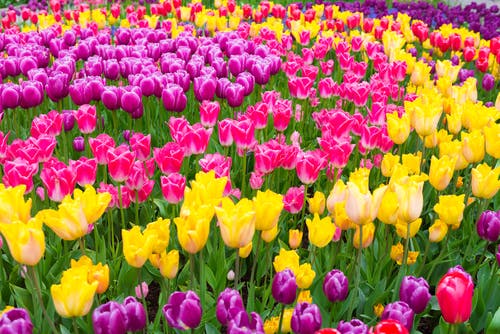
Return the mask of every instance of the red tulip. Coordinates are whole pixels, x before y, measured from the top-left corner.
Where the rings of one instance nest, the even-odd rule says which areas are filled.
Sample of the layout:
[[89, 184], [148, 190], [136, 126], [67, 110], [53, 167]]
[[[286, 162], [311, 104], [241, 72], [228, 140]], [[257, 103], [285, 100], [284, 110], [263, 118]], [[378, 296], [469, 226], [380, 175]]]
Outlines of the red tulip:
[[123, 144], [115, 148], [110, 148], [107, 152], [106, 156], [108, 163], [108, 170], [111, 177], [114, 181], [118, 182], [122, 182], [126, 180], [131, 172], [135, 157], [135, 153], [129, 150], [128, 146]]
[[400, 323], [399, 321], [391, 319], [386, 319], [388, 320], [384, 320], [380, 321], [370, 333], [377, 334], [408, 334], [408, 331], [405, 326]]
[[462, 323], [468, 320], [471, 314], [472, 308], [472, 301], [474, 290], [474, 284], [470, 275], [464, 271], [461, 267], [456, 267], [449, 270], [441, 279], [438, 284], [436, 291], [436, 295], [444, 320], [451, 324], [455, 324]]

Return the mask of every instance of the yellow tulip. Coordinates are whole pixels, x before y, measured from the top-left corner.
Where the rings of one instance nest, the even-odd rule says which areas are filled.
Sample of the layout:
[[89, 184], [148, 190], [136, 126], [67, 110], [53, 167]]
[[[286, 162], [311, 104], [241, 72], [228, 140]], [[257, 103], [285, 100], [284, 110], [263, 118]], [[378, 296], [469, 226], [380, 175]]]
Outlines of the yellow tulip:
[[288, 251], [282, 248], [281, 247], [279, 254], [274, 257], [273, 265], [276, 272], [280, 272], [288, 268], [296, 275], [299, 269], [299, 256], [295, 250]]
[[408, 169], [410, 175], [411, 174], [420, 174], [420, 169], [422, 157], [422, 152], [419, 151], [418, 153], [414, 154], [403, 154], [402, 157], [402, 165]]
[[453, 230], [457, 229], [460, 225], [463, 218], [463, 212], [465, 208], [465, 202], [464, 204], [465, 195], [464, 194], [460, 195], [443, 195], [439, 196], [439, 200], [437, 204], [434, 205], [434, 210], [438, 215], [440, 220], [447, 224], [451, 226]]
[[[206, 173], [204, 172], [198, 172], [195, 177], [195, 180], [191, 181], [191, 188], [187, 187], [185, 188], [184, 201], [181, 209], [180, 216], [189, 216], [191, 211], [195, 211], [200, 207], [206, 205], [213, 207], [220, 204], [227, 181], [227, 177], [217, 178], [215, 176], [215, 172], [212, 170]], [[208, 218], [212, 219], [214, 213]]]
[[33, 266], [37, 264], [43, 256], [45, 251], [45, 239], [42, 227], [42, 222], [36, 218], [32, 218], [26, 223], [18, 220], [10, 223], [0, 223], [0, 231], [7, 243], [12, 256], [18, 263], [26, 265]]
[[434, 223], [429, 227], [429, 241], [432, 242], [439, 242], [443, 240], [446, 235], [448, 231], [448, 225], [444, 222], [439, 219], [436, 219]]
[[322, 192], [318, 191], [317, 190], [312, 198], [308, 198], [309, 208], [309, 212], [313, 214], [317, 214], [322, 215], [325, 209], [326, 200], [325, 196]]
[[213, 205], [202, 205], [195, 210], [191, 210], [190, 214], [186, 216], [181, 216], [173, 220], [177, 228], [177, 236], [182, 248], [189, 253], [194, 254], [200, 251], [205, 245], [208, 239], [210, 228], [210, 222], [214, 213], [214, 209]]
[[335, 211], [333, 217], [334, 222], [336, 226], [340, 228], [342, 230], [347, 230], [351, 228], [354, 228], [354, 223], [348, 216], [345, 209], [345, 200], [344, 202], [340, 202], [335, 204]]
[[314, 216], [312, 220], [308, 218], [306, 220], [306, 224], [308, 228], [308, 232], [309, 240], [314, 246], [321, 248], [325, 247], [332, 239], [336, 229], [335, 225], [331, 221], [331, 217], [327, 216], [321, 219], [318, 214], [314, 214]]
[[421, 61], [417, 61], [414, 65], [414, 69], [411, 75], [410, 80], [412, 84], [419, 86], [429, 81], [429, 77], [431, 68], [425, 63]]
[[301, 245], [303, 234], [304, 233], [297, 229], [290, 229], [289, 232], [289, 245], [291, 249], [297, 249]]
[[446, 155], [450, 156], [450, 158], [454, 158], [456, 161], [455, 166], [455, 170], [461, 170], [467, 167], [468, 163], [464, 156], [462, 152], [462, 141], [454, 140], [450, 142], [444, 142], [439, 144], [439, 156], [440, 158]]
[[373, 222], [377, 214], [384, 194], [387, 189], [387, 186], [382, 186], [378, 188], [371, 194], [370, 192], [362, 193], [357, 184], [348, 181], [347, 186], [347, 194], [345, 206], [345, 210], [347, 215], [352, 222], [358, 225], [364, 225]]
[[[369, 181], [370, 169], [366, 168], [362, 167], [364, 168], [359, 168], [355, 170], [356, 171], [350, 173], [348, 183], [354, 183], [358, 188], [361, 193], [365, 194], [369, 192]], [[347, 191], [346, 194], [347, 196]]]
[[283, 196], [272, 191], [268, 189], [264, 192], [258, 190], [256, 197], [253, 198], [254, 205], [256, 218], [255, 219], [255, 229], [260, 231], [273, 229], [278, 222], [279, 218], [284, 205], [283, 202]]
[[472, 130], [470, 133], [462, 132], [462, 152], [467, 162], [472, 163], [478, 162], [484, 159], [485, 151], [485, 139], [483, 135], [480, 130]]
[[247, 258], [250, 254], [252, 250], [252, 247], [253, 245], [251, 241], [249, 244], [245, 246], [238, 249], [238, 256], [241, 258]]
[[496, 123], [492, 123], [487, 126], [483, 128], [484, 138], [485, 139], [486, 151], [489, 155], [496, 159], [500, 159], [500, 124]]
[[301, 290], [298, 295], [297, 299], [297, 303], [306, 302], [308, 302], [310, 305], [312, 302], [312, 297], [310, 291], [311, 290]]
[[329, 213], [332, 214], [334, 213], [336, 203], [345, 201], [346, 189], [347, 189], [345, 183], [340, 179], [338, 179], [332, 189], [327, 199], [326, 204]]
[[255, 232], [255, 210], [253, 202], [245, 198], [244, 198], [235, 205], [232, 200], [226, 197], [222, 199], [222, 203], [220, 207], [215, 207], [215, 210], [219, 224], [220, 232], [225, 244], [229, 247], [234, 248], [241, 248], [247, 245], [252, 239]]
[[279, 230], [279, 226], [277, 223], [274, 227], [269, 230], [265, 230], [261, 232], [261, 239], [268, 243], [272, 242], [276, 237], [278, 234]]
[[163, 278], [174, 279], [177, 274], [179, 266], [179, 252], [176, 250], [172, 250], [169, 252], [164, 251], [160, 254], [159, 265], [160, 272]]
[[168, 219], [158, 218], [156, 221], [149, 223], [144, 231], [144, 235], [146, 238], [150, 236], [154, 240], [152, 249], [153, 253], [159, 254], [163, 252], [168, 247], [170, 234], [170, 220]]
[[378, 303], [373, 306], [374, 313], [376, 316], [376, 317], [380, 318], [384, 310], [384, 306], [380, 303]]
[[296, 278], [296, 280], [298, 288], [303, 289], [308, 289], [311, 285], [316, 275], [315, 271], [312, 269], [311, 264], [307, 263], [300, 265]]
[[107, 208], [112, 198], [110, 194], [106, 192], [102, 193], [97, 193], [95, 189], [91, 185], [87, 185], [83, 192], [79, 189], [74, 189], [74, 199], [79, 202], [82, 207], [84, 213], [88, 224], [93, 224], [102, 216], [104, 212]]
[[86, 268], [82, 267], [75, 268], [72, 268], [64, 272], [59, 285], [52, 285], [50, 290], [56, 311], [61, 316], [66, 318], [84, 316], [90, 311], [95, 293], [99, 284], [97, 281], [89, 283], [86, 278]]
[[420, 97], [413, 101], [414, 102], [405, 101], [405, 110], [411, 114], [411, 124], [419, 135], [423, 137], [430, 135], [435, 131], [443, 110], [443, 108], [440, 95], [436, 94], [431, 94], [425, 97]]
[[383, 176], [386, 177], [391, 177], [395, 167], [400, 161], [400, 159], [399, 155], [394, 155], [390, 153], [386, 153], [383, 157], [381, 164], [381, 171]]
[[438, 159], [434, 156], [431, 157], [431, 160], [429, 172], [429, 182], [436, 190], [440, 191], [445, 190], [452, 178], [455, 169], [456, 159], [446, 155]]
[[387, 122], [387, 130], [388, 134], [392, 141], [396, 144], [400, 144], [404, 143], [407, 139], [411, 131], [409, 114], [405, 113], [399, 119], [398, 112], [395, 112], [391, 114], [386, 114]]
[[451, 114], [447, 114], [446, 117], [446, 121], [447, 127], [449, 132], [456, 135], [457, 134], [461, 131], [462, 126], [461, 117], [462, 119], [462, 114], [458, 112], [452, 112]]
[[24, 200], [24, 194], [26, 189], [26, 185], [21, 185], [14, 187], [6, 187], [2, 184], [0, 184], [0, 223], [10, 223], [14, 221], [20, 221], [26, 223], [31, 217], [30, 211], [31, 213], [32, 199]]
[[487, 164], [483, 163], [472, 169], [471, 173], [472, 175], [471, 182], [473, 195], [480, 198], [490, 199], [493, 198], [500, 188], [500, 182], [499, 178], [500, 172], [500, 166], [493, 169]]
[[91, 259], [84, 255], [77, 261], [73, 259], [71, 261], [71, 268], [83, 267], [87, 268], [88, 273], [87, 280], [89, 284], [93, 283], [94, 281], [98, 282], [98, 286], [95, 293], [102, 294], [107, 290], [109, 286], [109, 265], [102, 265], [102, 263], [98, 263], [97, 265], [94, 265]]
[[[390, 256], [398, 265], [402, 265], [404, 254], [404, 249], [403, 244], [399, 243], [396, 245], [391, 246], [391, 249]], [[418, 256], [419, 252], [414, 251], [408, 251], [407, 264], [411, 265], [415, 263]]]
[[417, 181], [409, 179], [404, 183], [395, 183], [394, 188], [397, 195], [399, 206], [398, 214], [398, 218], [406, 222], [412, 222], [419, 218], [421, 214], [423, 207], [423, 189], [424, 181]]
[[[407, 222], [399, 220], [397, 222], [395, 225], [397, 235], [402, 238], [406, 239], [407, 237], [411, 238], [414, 237], [419, 230], [422, 223], [422, 220], [423, 219], [419, 218], [414, 221], [408, 224]], [[408, 225], [410, 229], [408, 230]]]
[[141, 268], [148, 259], [152, 252], [154, 243], [154, 239], [151, 235], [146, 236], [145, 234], [141, 233], [139, 226], [135, 226], [130, 230], [122, 230], [123, 250], [124, 255], [127, 262], [130, 266], [137, 268]]
[[388, 189], [385, 193], [382, 199], [381, 204], [377, 213], [377, 218], [385, 224], [394, 224], [397, 222], [399, 205], [396, 193]]
[[355, 228], [356, 228], [353, 239], [353, 244], [356, 249], [359, 249], [360, 243], [360, 229], [363, 228], [362, 235], [362, 248], [366, 248], [371, 245], [372, 241], [373, 242], [375, 230], [375, 226], [372, 222], [365, 225], [356, 225]]

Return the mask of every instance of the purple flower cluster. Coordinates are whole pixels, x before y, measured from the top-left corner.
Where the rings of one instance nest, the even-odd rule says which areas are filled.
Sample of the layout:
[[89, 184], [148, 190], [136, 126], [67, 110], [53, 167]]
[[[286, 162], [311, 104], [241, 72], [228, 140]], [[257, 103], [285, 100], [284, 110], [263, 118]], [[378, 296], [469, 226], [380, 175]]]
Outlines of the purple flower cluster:
[[115, 301], [111, 301], [101, 305], [94, 310], [92, 317], [93, 328], [95, 333], [124, 334], [129, 331], [135, 332], [143, 329], [146, 325], [146, 314], [143, 305], [130, 295], [121, 304]]
[[216, 315], [217, 319], [223, 326], [227, 328], [227, 333], [237, 334], [242, 333], [252, 333], [259, 334], [264, 333], [262, 320], [259, 314], [251, 311], [250, 317], [246, 311], [241, 296], [237, 290], [226, 288], [218, 297], [216, 309]]

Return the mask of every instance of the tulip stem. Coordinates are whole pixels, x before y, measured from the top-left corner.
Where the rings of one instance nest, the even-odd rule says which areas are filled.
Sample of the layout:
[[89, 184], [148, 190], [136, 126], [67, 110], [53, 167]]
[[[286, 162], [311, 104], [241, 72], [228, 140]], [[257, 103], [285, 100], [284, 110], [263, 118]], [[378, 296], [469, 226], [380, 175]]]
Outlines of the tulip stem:
[[242, 174], [241, 193], [241, 198], [244, 198], [245, 194], [246, 184], [246, 150], [243, 150], [243, 154], [242, 169]]
[[82, 237], [78, 239], [80, 250], [81, 248], [82, 256], [85, 256], [85, 245], [83, 237]]
[[121, 186], [122, 185], [118, 184], [118, 196], [119, 204], [121, 219], [122, 229], [125, 229], [125, 220], [123, 206], [122, 193]]
[[307, 202], [308, 184], [305, 184], [304, 189], [304, 199], [302, 208], [301, 213], [301, 224], [300, 231], [304, 232], [304, 224], [306, 219], [305, 216], [305, 210]]
[[284, 316], [285, 306], [283, 303], [281, 306], [281, 312], [279, 320], [278, 333], [281, 334], [282, 332], [282, 328], [283, 320]]
[[[138, 279], [141, 296], [141, 300], [144, 308], [145, 309], [146, 319], [146, 323], [149, 323], [148, 309], [147, 304], [146, 298], [143, 287], [142, 274], [142, 268], [138, 268], [138, 272], [137, 270], [138, 275]], [[146, 333], [147, 329], [147, 325], [145, 329], [144, 327], [144, 333]]]
[[235, 289], [238, 290], [239, 271], [240, 264], [239, 263], [239, 251], [240, 250], [236, 249], [235, 270], [235, 272], [234, 285]]
[[262, 240], [261, 239], [261, 231], [258, 231], [257, 240], [256, 250], [252, 265], [251, 273], [250, 278], [250, 283], [255, 283], [253, 282], [255, 275], [255, 273], [257, 269], [257, 264], [259, 257], [259, 253], [261, 245]]
[[[52, 320], [48, 315], [46, 309], [44, 305], [40, 287], [38, 280], [37, 274], [34, 266], [27, 266], [28, 270], [28, 277], [30, 277], [32, 281], [35, 290], [39, 305], [41, 307], [43, 315], [50, 327], [52, 332], [55, 334], [59, 333], [58, 332]], [[35, 309], [39, 308], [34, 305]]]
[[205, 305], [206, 282], [204, 267], [203, 253], [203, 249], [201, 249], [199, 253], [199, 260], [200, 280], [200, 293], [201, 305]]
[[72, 318], [73, 332], [76, 334], [80, 333], [79, 332], [78, 327], [76, 323], [76, 318], [74, 317]]
[[135, 217], [135, 224], [138, 225], [139, 225], [139, 203], [138, 190], [135, 190], [135, 201], [134, 205]]
[[[359, 225], [359, 242], [357, 258], [357, 265], [356, 270], [354, 287], [354, 291], [358, 291], [358, 301], [361, 294], [361, 292], [359, 288], [360, 283], [361, 265], [362, 254], [363, 236], [363, 225]], [[354, 304], [358, 304], [351, 301], [348, 314], [349, 319], [352, 319], [352, 314], [354, 310]]]
[[403, 269], [403, 275], [406, 275], [408, 267], [407, 260], [409, 249], [410, 230], [410, 223], [407, 223], [407, 227], [405, 243], [404, 248], [402, 265]]
[[191, 276], [190, 289], [194, 291], [195, 281], [195, 270], [194, 255], [190, 253], [189, 257]]

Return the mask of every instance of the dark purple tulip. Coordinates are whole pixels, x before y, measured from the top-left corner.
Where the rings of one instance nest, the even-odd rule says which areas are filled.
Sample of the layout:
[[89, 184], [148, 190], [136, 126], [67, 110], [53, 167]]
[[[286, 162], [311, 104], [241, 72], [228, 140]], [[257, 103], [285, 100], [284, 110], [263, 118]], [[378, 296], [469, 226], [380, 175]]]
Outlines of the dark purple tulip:
[[344, 322], [342, 319], [337, 326], [337, 330], [343, 334], [367, 334], [369, 333], [369, 329], [367, 325], [360, 320], [355, 318], [352, 319], [352, 320], [348, 322]]
[[104, 74], [107, 79], [113, 80], [117, 80], [120, 76], [120, 66], [116, 59], [111, 59], [103, 62], [103, 66]]
[[244, 305], [240, 293], [236, 290], [231, 289], [227, 288], [222, 292], [221, 292], [217, 300], [216, 313], [217, 320], [223, 325], [226, 326], [228, 321], [230, 320], [230, 311], [234, 309], [235, 310], [244, 310]]
[[79, 137], [75, 137], [73, 141], [73, 147], [75, 151], [80, 152], [84, 151], [85, 147], [85, 142], [83, 137], [81, 136], [77, 136]]
[[9, 83], [3, 85], [3, 87], [0, 86], [1, 91], [1, 95], [2, 106], [5, 110], [7, 108], [11, 108], [13, 109], [18, 107], [20, 103], [21, 97], [20, 87], [17, 85]]
[[183, 292], [177, 291], [170, 295], [168, 302], [163, 308], [163, 313], [169, 325], [170, 326], [182, 330], [197, 328], [201, 321], [202, 311], [200, 300], [196, 293], [192, 291]]
[[224, 95], [226, 96], [229, 106], [233, 108], [241, 106], [243, 102], [245, 95], [244, 93], [245, 89], [241, 84], [237, 83], [230, 83], [226, 88]]
[[25, 309], [19, 308], [14, 308], [5, 312], [0, 318], [0, 333], [11, 334], [31, 334], [33, 331], [33, 325], [31, 321], [30, 317], [28, 313]]
[[297, 285], [295, 276], [290, 269], [286, 269], [282, 271], [275, 274], [272, 285], [272, 294], [274, 299], [278, 302], [286, 305], [291, 304], [295, 301], [297, 290]]
[[407, 303], [416, 314], [422, 313], [425, 309], [431, 297], [429, 290], [429, 285], [427, 281], [422, 277], [418, 278], [411, 276], [405, 276], [402, 281], [399, 292], [399, 296], [400, 300]]
[[399, 321], [402, 324], [410, 331], [411, 331], [413, 324], [414, 317], [414, 313], [408, 304], [402, 301], [398, 301], [389, 304], [385, 306], [384, 310], [381, 316], [381, 320], [391, 319]]
[[291, 320], [291, 328], [294, 333], [301, 334], [313, 334], [321, 328], [322, 320], [321, 313], [318, 306], [314, 304], [310, 304], [306, 302], [302, 302], [297, 304], [293, 312]]
[[155, 90], [155, 82], [153, 78], [151, 77], [145, 77], [140, 80], [139, 86], [144, 97], [145, 96], [150, 96], [154, 94]]
[[247, 313], [244, 309], [237, 310], [232, 310], [230, 319], [227, 325], [227, 334], [264, 334], [263, 323], [262, 319], [258, 313], [252, 312], [249, 317]]
[[182, 112], [186, 108], [187, 104], [187, 98], [182, 88], [176, 84], [172, 84], [162, 90], [162, 99], [164, 107], [167, 111]]
[[132, 113], [138, 109], [142, 102], [140, 94], [140, 89], [137, 87], [132, 88], [132, 89], [123, 91], [122, 95], [121, 96], [120, 102], [122, 109], [128, 113]]
[[228, 73], [228, 68], [227, 64], [223, 58], [216, 58], [211, 64], [213, 68], [214, 68], [216, 72], [216, 76], [219, 78], [227, 77]]
[[488, 73], [486, 74], [485, 74], [482, 80], [482, 86], [485, 91], [489, 91], [493, 89], [495, 86], [495, 81], [494, 76]]
[[135, 297], [130, 296], [124, 299], [122, 304], [125, 309], [127, 317], [127, 331], [131, 331], [133, 332], [142, 330], [146, 325], [147, 320], [146, 317], [146, 313], [143, 305], [134, 298]]
[[329, 301], [334, 302], [341, 301], [345, 300], [348, 294], [349, 287], [349, 283], [347, 278], [342, 271], [336, 269], [329, 272], [325, 277], [323, 284], [323, 291]]
[[124, 306], [114, 301], [111, 301], [101, 305], [94, 310], [92, 316], [92, 321], [93, 325], [94, 333], [99, 334], [125, 334], [127, 330], [127, 315]]
[[456, 66], [459, 65], [460, 61], [460, 58], [456, 55], [454, 55], [451, 59], [452, 65]]
[[205, 100], [209, 100], [209, 101], [213, 100], [215, 93], [217, 82], [216, 78], [209, 76], [203, 76], [194, 78], [193, 85], [194, 94], [197, 100], [201, 102]]
[[57, 71], [52, 73], [48, 78], [47, 84], [45, 88], [48, 96], [52, 101], [57, 102], [61, 99], [67, 96], [69, 92], [68, 81], [68, 75], [62, 72]]
[[72, 130], [74, 126], [76, 120], [72, 110], [63, 110], [62, 114], [64, 130], [67, 132]]
[[500, 210], [496, 212], [491, 210], [487, 210], [482, 212], [476, 225], [477, 233], [481, 238], [490, 242], [496, 242], [500, 235]]

